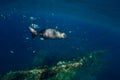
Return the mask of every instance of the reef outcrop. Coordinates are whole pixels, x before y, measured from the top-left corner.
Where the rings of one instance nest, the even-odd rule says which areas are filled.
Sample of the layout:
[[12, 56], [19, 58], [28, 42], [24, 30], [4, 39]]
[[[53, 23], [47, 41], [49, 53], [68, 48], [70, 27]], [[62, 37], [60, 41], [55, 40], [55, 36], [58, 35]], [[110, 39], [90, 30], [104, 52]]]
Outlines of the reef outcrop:
[[[95, 76], [96, 72], [100, 71], [100, 70], [102, 66], [101, 54], [105, 53], [103, 52], [105, 51], [95, 51], [93, 52], [86, 56], [82, 57], [69, 61], [65, 62], [66, 61], [60, 61], [54, 66], [47, 66], [39, 68], [37, 68], [29, 70], [19, 71], [14, 71], [16, 72], [11, 71], [3, 76], [2, 76], [0, 80], [72, 80], [75, 76], [77, 74], [82, 75], [82, 76], [78, 76], [80, 77], [79, 80], [87, 80], [83, 78], [86, 78], [84, 77], [83, 76], [83, 73], [89, 75], [87, 76], [91, 76], [92, 79], [94, 74]], [[91, 80], [90, 77], [89, 80]]]

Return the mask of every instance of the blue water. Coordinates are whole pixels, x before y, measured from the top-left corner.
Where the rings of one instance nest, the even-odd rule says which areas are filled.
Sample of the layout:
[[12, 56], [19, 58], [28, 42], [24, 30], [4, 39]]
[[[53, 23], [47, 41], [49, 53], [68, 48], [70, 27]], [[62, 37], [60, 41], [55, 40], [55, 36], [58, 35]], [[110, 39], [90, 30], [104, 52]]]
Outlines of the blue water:
[[[94, 50], [106, 50], [109, 52], [106, 56], [105, 54], [106, 59], [105, 63], [106, 62], [104, 70], [99, 74], [97, 80], [120, 80], [119, 75], [120, 77], [120, 57], [119, 59], [120, 53], [120, 26], [120, 8], [119, 4], [120, 2], [116, 0], [110, 0], [109, 2], [106, 0], [90, 0], [92, 1], [86, 0], [46, 0], [42, 1], [38, 0], [28, 0], [24, 1], [20, 0], [17, 1], [13, 0], [10, 3], [6, 0], [0, 2], [0, 55], [0, 73], [5, 73], [10, 71], [11, 70], [15, 71], [18, 70], [22, 70], [31, 68], [33, 65], [32, 63], [36, 54], [39, 51], [45, 51], [49, 52], [44, 55], [47, 57], [45, 57], [43, 65], [48, 65], [55, 64], [57, 61], [62, 60], [71, 60], [78, 57], [88, 53]], [[37, 37], [34, 39], [31, 38], [31, 35], [28, 29], [28, 27], [33, 23], [39, 25], [40, 28], [38, 30], [46, 28], [54, 28], [58, 27], [58, 29], [64, 32], [68, 35], [67, 39], [59, 40], [46, 40], [42, 41]], [[32, 16], [34, 19], [30, 19]], [[34, 50], [36, 53], [33, 53]], [[77, 76], [76, 75], [76, 80], [77, 80]]]

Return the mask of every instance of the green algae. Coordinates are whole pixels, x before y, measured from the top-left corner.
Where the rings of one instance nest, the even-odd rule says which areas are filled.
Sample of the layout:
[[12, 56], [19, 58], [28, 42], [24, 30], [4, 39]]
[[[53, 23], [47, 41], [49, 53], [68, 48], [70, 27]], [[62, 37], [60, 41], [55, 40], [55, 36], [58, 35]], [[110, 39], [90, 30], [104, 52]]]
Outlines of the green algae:
[[64, 61], [59, 61], [55, 66], [49, 67], [40, 68], [34, 69], [23, 71], [19, 71], [13, 72], [11, 71], [2, 77], [0, 80], [70, 80], [74, 78], [75, 78], [76, 75], [79, 75], [79, 80], [94, 80], [95, 78], [95, 74], [101, 70], [102, 64], [101, 55], [103, 55], [104, 51], [95, 51], [91, 53], [89, 54], [91, 55], [84, 56], [80, 58], [79, 58], [76, 60], [66, 62]]

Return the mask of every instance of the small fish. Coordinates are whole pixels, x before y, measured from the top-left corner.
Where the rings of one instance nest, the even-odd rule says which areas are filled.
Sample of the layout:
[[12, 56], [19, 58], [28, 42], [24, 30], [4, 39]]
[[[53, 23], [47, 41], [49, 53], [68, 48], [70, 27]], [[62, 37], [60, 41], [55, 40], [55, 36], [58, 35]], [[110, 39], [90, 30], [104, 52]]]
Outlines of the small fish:
[[10, 53], [14, 53], [14, 51], [12, 50], [10, 50]]
[[30, 27], [36, 29], [40, 27], [36, 24], [32, 23], [30, 26]]
[[59, 30], [49, 28], [47, 29], [43, 29], [39, 31], [37, 31], [31, 27], [29, 27], [29, 29], [32, 34], [32, 38], [35, 38], [36, 36], [40, 36], [42, 40], [47, 39], [63, 39], [67, 37], [67, 35], [63, 32], [57, 31]]

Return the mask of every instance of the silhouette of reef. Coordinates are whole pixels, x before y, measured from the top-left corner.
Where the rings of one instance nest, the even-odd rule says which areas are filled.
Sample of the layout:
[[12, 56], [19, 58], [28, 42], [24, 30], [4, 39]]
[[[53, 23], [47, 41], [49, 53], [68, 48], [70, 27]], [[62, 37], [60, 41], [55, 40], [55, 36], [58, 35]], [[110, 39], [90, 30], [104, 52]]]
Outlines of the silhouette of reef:
[[[102, 65], [100, 64], [102, 64], [101, 55], [102, 53], [103, 55], [104, 51], [95, 51], [91, 53], [90, 54], [83, 57], [77, 58], [75, 61], [75, 59], [71, 61], [66, 62], [64, 61], [60, 61], [54, 66], [48, 67], [48, 66], [41, 68], [37, 68], [29, 70], [21, 71], [17, 71], [15, 72], [11, 71], [3, 76], [0, 77], [0, 80], [72, 80], [76, 74], [82, 75], [82, 76], [79, 76], [79, 80], [86, 80], [86, 79], [83, 78], [83, 77], [83, 73], [88, 74], [91, 76], [94, 76], [92, 75], [96, 74], [96, 72], [100, 71]], [[91, 80], [90, 78], [88, 79], [87, 80]]]

